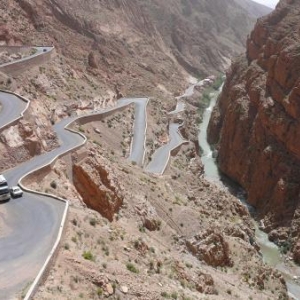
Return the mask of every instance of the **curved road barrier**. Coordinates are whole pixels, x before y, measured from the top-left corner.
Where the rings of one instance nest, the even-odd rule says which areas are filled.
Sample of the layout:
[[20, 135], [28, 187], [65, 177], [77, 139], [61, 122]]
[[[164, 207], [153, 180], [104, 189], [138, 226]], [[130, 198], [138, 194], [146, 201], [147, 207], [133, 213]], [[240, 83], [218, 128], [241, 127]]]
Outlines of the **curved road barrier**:
[[[142, 164], [145, 153], [146, 114], [147, 98], [140, 98], [132, 99], [120, 99], [114, 108], [108, 109], [82, 117], [64, 119], [53, 127], [61, 143], [60, 147], [50, 152], [38, 156], [4, 173], [10, 185], [19, 184], [25, 191], [23, 197], [5, 203], [6, 213], [3, 217], [3, 221], [10, 232], [0, 238], [0, 299], [8, 299], [12, 297], [34, 280], [24, 299], [29, 299], [34, 293], [45, 271], [59, 244], [65, 221], [68, 208], [68, 201], [54, 196], [29, 190], [22, 183], [22, 179], [29, 174], [53, 164], [57, 158], [83, 145], [87, 141], [84, 135], [67, 128], [72, 122], [86, 122], [89, 118], [104, 117], [108, 114], [121, 110], [130, 105], [135, 103], [135, 117], [134, 132], [129, 159]], [[2, 107], [0, 114], [0, 131], [16, 123], [21, 117], [29, 105], [30, 101], [10, 92], [1, 91], [0, 96]], [[23, 61], [30, 62], [30, 57], [19, 60], [5, 65], [10, 67]], [[43, 55], [46, 51], [41, 50], [36, 52], [32, 57]], [[54, 199], [61, 201], [50, 201]]]
[[145, 169], [146, 172], [154, 174], [161, 175], [163, 174], [168, 164], [171, 154], [172, 151], [180, 146], [185, 143], [188, 143], [188, 141], [184, 139], [181, 135], [179, 131], [180, 126], [182, 126], [182, 124], [172, 123], [169, 128], [169, 133], [170, 139], [169, 143], [168, 143], [156, 150], [152, 157], [151, 161]]
[[[23, 197], [5, 203], [6, 213], [2, 217], [9, 232], [0, 238], [0, 299], [8, 299], [13, 297], [31, 282], [30, 287], [24, 299], [30, 299], [34, 294], [44, 275], [47, 268], [58, 248], [65, 223], [68, 209], [68, 201], [55, 196], [30, 190], [24, 186], [22, 182], [25, 177], [43, 168], [49, 168], [60, 157], [84, 145], [87, 139], [84, 135], [69, 128], [74, 123], [83, 124], [99, 120], [124, 109], [130, 105], [135, 105], [135, 114], [133, 130], [133, 137], [131, 143], [129, 159], [142, 166], [144, 161], [147, 124], [147, 114], [146, 109], [149, 98], [124, 98], [117, 101], [116, 107], [106, 109], [80, 117], [67, 118], [54, 125], [53, 128], [60, 142], [60, 146], [52, 151], [37, 156], [4, 173], [10, 185], [19, 184], [25, 191]], [[0, 90], [0, 101], [2, 105], [0, 113], [0, 131], [13, 125], [17, 124], [30, 104], [29, 100], [10, 92]], [[169, 161], [171, 151], [188, 141], [183, 139], [179, 132], [180, 124], [171, 124], [169, 130], [171, 139], [170, 143], [159, 149], [153, 156], [152, 162], [147, 166], [146, 171], [159, 174], [163, 173]], [[46, 61], [54, 48], [50, 47], [36, 47], [33, 55], [0, 66], [0, 70], [12, 75], [17, 69], [21, 70]], [[184, 110], [184, 102], [179, 102], [174, 113]], [[194, 91], [190, 87], [185, 94], [189, 94]]]
[[[169, 134], [170, 140], [168, 144], [164, 145], [155, 151], [155, 152], [151, 158], [151, 162], [147, 166], [145, 169], [146, 172], [158, 175], [163, 175], [167, 166], [172, 152], [183, 144], [189, 142], [183, 138], [180, 133], [179, 129], [182, 124], [172, 123], [169, 128]], [[205, 80], [202, 80], [188, 87], [185, 91], [183, 95], [176, 97], [177, 103], [175, 110], [168, 113], [170, 115], [174, 115], [184, 111], [185, 109], [185, 104], [183, 98], [189, 97], [194, 94], [194, 88], [197, 86], [202, 86]]]
[[178, 100], [177, 103], [175, 110], [168, 113], [170, 115], [174, 115], [184, 111], [185, 109], [185, 105], [184, 101], [180, 100]]
[[0, 65], [0, 71], [6, 74], [15, 76], [31, 68], [42, 64], [48, 62], [51, 58], [54, 51], [54, 47], [50, 46], [51, 47], [40, 47], [10, 46], [6, 46], [4, 47], [0, 47], [2, 49], [14, 52], [21, 52], [25, 50], [32, 50], [35, 52], [30, 55], [26, 57], [13, 61]]

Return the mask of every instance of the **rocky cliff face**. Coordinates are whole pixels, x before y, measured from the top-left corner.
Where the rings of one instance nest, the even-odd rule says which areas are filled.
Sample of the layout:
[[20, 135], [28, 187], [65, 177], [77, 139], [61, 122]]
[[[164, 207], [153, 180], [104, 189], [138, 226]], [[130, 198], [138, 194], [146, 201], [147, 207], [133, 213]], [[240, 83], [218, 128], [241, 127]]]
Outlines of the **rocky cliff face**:
[[[245, 44], [245, 38], [254, 24], [256, 17], [271, 12], [265, 7], [247, 0], [229, 0], [225, 2], [220, 0], [205, 1], [201, 0], [169, 0], [165, 1], [109, 0], [98, 1], [92, 0], [83, 1], [77, 0], [20, 0], [7, 5], [4, 1], [0, 6], [3, 10], [3, 16], [8, 22], [0, 24], [0, 38], [11, 44], [19, 44], [45, 41], [54, 45], [69, 58], [79, 60], [87, 64], [90, 60], [91, 54], [96, 58], [89, 64], [93, 71], [100, 76], [96, 69], [101, 69], [109, 76], [113, 76], [113, 71], [122, 71], [121, 63], [129, 67], [135, 64], [139, 65], [139, 73], [146, 71], [157, 75], [170, 76], [167, 70], [164, 74], [162, 65], [172, 65], [174, 71], [177, 63], [188, 71], [196, 75], [209, 74], [218, 71], [222, 71], [232, 56], [243, 51]], [[10, 19], [14, 22], [18, 14], [18, 24], [10, 25]], [[152, 59], [150, 68], [148, 59]], [[107, 79], [102, 74], [102, 80]]]
[[[212, 116], [209, 127], [209, 139], [212, 144], [217, 144], [219, 151], [218, 161], [221, 170], [244, 187], [248, 193], [248, 201], [255, 206], [264, 218], [267, 231], [271, 232], [269, 236], [287, 249], [299, 242], [300, 216], [299, 196], [300, 188], [300, 143], [299, 134], [300, 126], [299, 122], [300, 112], [300, 83], [299, 79], [300, 63], [299, 49], [300, 31], [299, 17], [300, 9], [300, 1], [289, 0], [280, 2], [276, 10], [267, 17], [259, 19], [247, 42], [247, 54], [236, 59], [228, 72], [225, 85]], [[297, 249], [295, 245], [294, 250], [295, 258], [299, 257]]]
[[89, 156], [83, 160], [79, 161], [73, 165], [73, 175], [74, 185], [87, 206], [99, 212], [99, 213], [110, 221], [112, 221], [114, 215], [119, 209], [123, 203], [122, 189], [117, 178], [105, 163], [101, 157], [93, 156], [96, 154], [91, 152]]
[[[16, 74], [11, 78], [4, 74], [0, 74], [0, 88], [17, 92], [31, 100], [30, 112], [24, 116], [27, 122], [36, 122], [34, 130], [37, 136], [42, 136], [38, 132], [51, 131], [52, 124], [69, 115], [86, 113], [108, 105], [113, 105], [115, 100], [123, 96], [136, 96], [140, 95], [158, 98], [160, 102], [175, 101], [172, 95], [183, 91], [188, 77], [188, 72], [198, 76], [214, 73], [224, 69], [232, 55], [244, 49], [246, 35], [254, 22], [253, 15], [232, 0], [225, 7], [223, 1], [217, 0], [208, 2], [203, 0], [148, 1], [126, 0], [103, 1], [89, 0], [85, 1], [75, 0], [34, 0], [6, 1], [0, 0], [0, 45], [54, 45], [57, 52], [51, 63]], [[0, 140], [0, 150], [3, 160], [0, 156], [0, 169], [4, 170], [28, 158], [27, 150], [22, 151], [22, 155], [13, 156], [4, 139]], [[13, 58], [9, 53], [0, 51], [0, 57], [2, 61]], [[30, 156], [40, 149], [29, 144]], [[41, 148], [46, 151], [52, 149], [45, 140]], [[263, 12], [261, 6], [253, 5]]]

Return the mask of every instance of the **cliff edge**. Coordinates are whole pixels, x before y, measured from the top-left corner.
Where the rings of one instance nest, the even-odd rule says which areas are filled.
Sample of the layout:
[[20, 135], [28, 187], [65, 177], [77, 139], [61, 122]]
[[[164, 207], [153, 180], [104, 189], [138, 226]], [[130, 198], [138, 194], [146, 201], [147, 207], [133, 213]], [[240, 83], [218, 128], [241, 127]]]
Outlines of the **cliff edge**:
[[299, 203], [300, 181], [300, 141], [299, 137], [300, 127], [299, 119], [300, 115], [300, 81], [299, 77], [300, 65], [299, 47], [300, 35], [300, 25], [299, 21], [300, 1], [289, 0], [280, 2], [274, 12], [267, 16], [259, 19], [247, 42], [247, 50], [246, 54], [236, 59], [228, 72], [223, 91], [213, 112], [208, 129], [209, 143], [217, 145], [219, 152], [218, 161], [221, 171], [243, 186], [247, 190], [249, 203], [256, 207], [265, 224], [270, 239], [278, 243], [282, 248], [284, 252], [291, 250], [296, 261], [300, 262], [299, 248], [300, 234], [300, 207]]

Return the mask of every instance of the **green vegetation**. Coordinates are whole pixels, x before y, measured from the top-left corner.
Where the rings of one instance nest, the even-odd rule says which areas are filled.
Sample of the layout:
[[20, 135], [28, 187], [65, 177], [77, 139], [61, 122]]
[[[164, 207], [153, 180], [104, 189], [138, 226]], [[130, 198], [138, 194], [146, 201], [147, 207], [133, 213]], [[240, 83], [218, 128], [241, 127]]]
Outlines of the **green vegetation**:
[[177, 299], [178, 298], [178, 294], [176, 292], [172, 292], [171, 297], [173, 299]]
[[163, 291], [162, 293], [161, 291], [161, 295], [163, 298], [172, 299], [178, 299], [178, 295], [177, 292], [173, 292], [170, 294], [166, 293], [168, 292]]
[[224, 81], [224, 78], [222, 74], [221, 74], [219, 75], [218, 75], [216, 79], [212, 85], [212, 87], [214, 90], [218, 90], [220, 88]]
[[169, 294], [166, 292], [161, 292], [161, 296], [164, 298], [169, 298]]
[[97, 220], [95, 218], [91, 218], [89, 222], [91, 226], [94, 226], [95, 227], [97, 223]]
[[139, 231], [143, 233], [147, 232], [146, 231], [145, 227], [142, 225], [139, 226]]
[[204, 110], [209, 106], [211, 99], [211, 93], [215, 94], [218, 89], [220, 88], [223, 83], [224, 79], [222, 74], [220, 74], [216, 79], [211, 86], [207, 87], [203, 92], [202, 97], [201, 97], [198, 109], [198, 115], [197, 122], [199, 125], [202, 121], [203, 115]]
[[131, 272], [138, 274], [139, 272], [139, 271], [135, 266], [135, 265], [129, 262], [129, 263], [126, 264], [126, 268]]
[[97, 294], [98, 296], [102, 296], [103, 292], [103, 289], [99, 287], [97, 290]]
[[280, 245], [279, 249], [282, 254], [287, 254], [291, 249], [291, 242], [289, 241], [285, 241]]
[[95, 258], [93, 254], [89, 251], [84, 251], [82, 255], [84, 259], [92, 261], [95, 261]]
[[32, 48], [30, 52], [29, 56], [31, 56], [37, 53], [38, 50], [36, 48]]
[[211, 100], [211, 95], [210, 97], [211, 89], [209, 88], [205, 90], [202, 96], [202, 100], [203, 104], [206, 104], [204, 105], [208, 106]]

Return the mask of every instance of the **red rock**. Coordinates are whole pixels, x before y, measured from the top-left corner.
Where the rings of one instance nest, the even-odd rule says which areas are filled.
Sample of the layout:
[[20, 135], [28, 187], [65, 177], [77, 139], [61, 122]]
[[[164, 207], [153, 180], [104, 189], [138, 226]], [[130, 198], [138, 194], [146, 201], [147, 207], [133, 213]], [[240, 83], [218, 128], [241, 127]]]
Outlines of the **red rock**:
[[78, 192], [79, 192], [87, 206], [99, 212], [102, 216], [106, 217], [110, 221], [112, 221], [114, 215], [120, 208], [123, 202], [122, 190], [115, 175], [112, 172], [99, 157], [91, 156], [93, 157], [88, 157], [74, 164], [73, 169], [73, 174], [74, 184]]
[[[248, 195], [248, 201], [257, 208], [260, 214], [266, 215], [269, 220], [268, 230], [282, 226], [288, 226], [293, 221], [292, 233], [296, 236], [291, 240], [292, 244], [296, 242], [300, 228], [300, 222], [296, 222], [295, 212], [299, 204], [300, 184], [300, 141], [299, 137], [300, 127], [299, 119], [300, 113], [300, 83], [299, 79], [300, 67], [299, 45], [300, 37], [300, 25], [298, 21], [300, 10], [300, 1], [282, 1], [276, 10], [268, 16], [259, 19], [247, 42], [247, 55], [237, 58], [229, 70], [223, 91], [213, 112], [208, 129], [208, 137], [210, 142], [217, 145], [219, 151], [218, 162], [221, 170], [245, 188]], [[277, 237], [281, 240], [287, 240], [292, 232], [288, 229], [283, 236]]]

